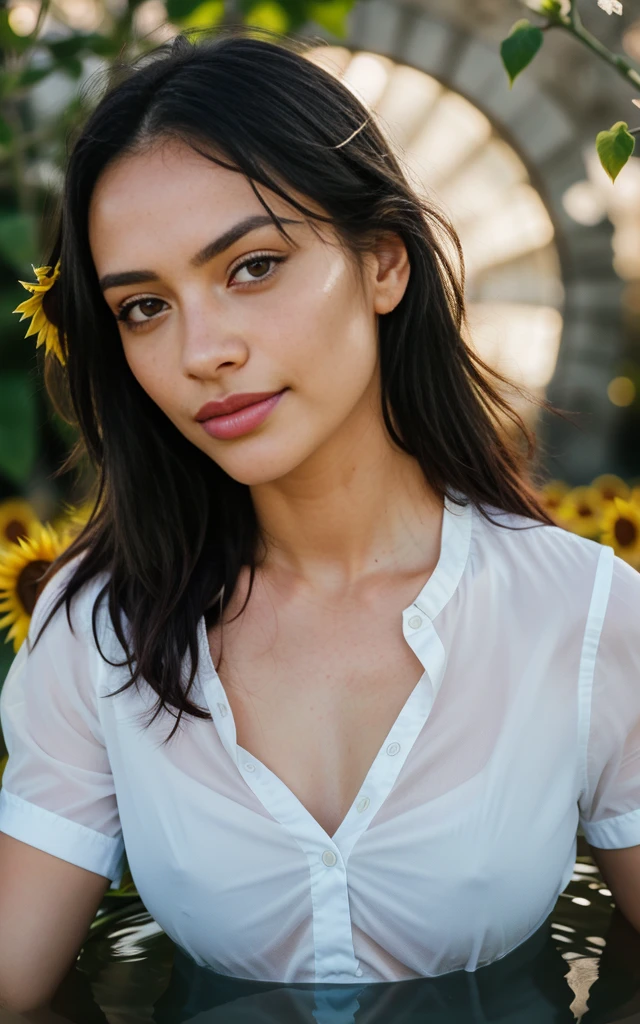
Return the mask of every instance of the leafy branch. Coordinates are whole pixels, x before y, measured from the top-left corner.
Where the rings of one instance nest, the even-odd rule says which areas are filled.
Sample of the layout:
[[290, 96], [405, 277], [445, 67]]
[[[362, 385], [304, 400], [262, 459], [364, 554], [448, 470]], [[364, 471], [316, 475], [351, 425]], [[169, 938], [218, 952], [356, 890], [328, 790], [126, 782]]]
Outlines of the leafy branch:
[[[568, 4], [558, 0], [539, 0], [537, 14], [546, 20], [541, 26], [532, 24], [529, 20], [523, 19], [515, 23], [509, 35], [501, 44], [501, 56], [512, 87], [517, 76], [529, 65], [543, 45], [545, 32], [551, 29], [558, 29], [566, 31], [608, 64], [640, 93], [640, 73], [626, 58], [611, 51], [583, 26], [578, 7], [578, 0], [568, 0]], [[636, 135], [640, 134], [640, 127], [631, 129], [626, 121], [618, 121], [609, 130], [601, 131], [596, 138], [596, 148], [602, 165], [613, 182], [634, 152]], [[598, 0], [598, 6], [608, 14], [622, 14], [623, 8], [620, 0]], [[634, 104], [640, 107], [640, 101], [633, 100]]]

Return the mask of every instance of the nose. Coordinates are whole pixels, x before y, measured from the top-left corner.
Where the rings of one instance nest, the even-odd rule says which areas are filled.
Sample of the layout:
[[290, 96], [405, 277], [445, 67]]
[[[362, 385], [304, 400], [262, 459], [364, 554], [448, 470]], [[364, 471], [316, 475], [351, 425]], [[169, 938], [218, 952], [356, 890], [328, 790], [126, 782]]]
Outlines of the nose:
[[183, 324], [182, 355], [183, 372], [186, 376], [202, 379], [210, 379], [244, 365], [249, 357], [249, 346], [238, 324], [226, 319], [219, 308], [214, 309], [203, 307], [198, 310], [194, 310], [186, 316]]

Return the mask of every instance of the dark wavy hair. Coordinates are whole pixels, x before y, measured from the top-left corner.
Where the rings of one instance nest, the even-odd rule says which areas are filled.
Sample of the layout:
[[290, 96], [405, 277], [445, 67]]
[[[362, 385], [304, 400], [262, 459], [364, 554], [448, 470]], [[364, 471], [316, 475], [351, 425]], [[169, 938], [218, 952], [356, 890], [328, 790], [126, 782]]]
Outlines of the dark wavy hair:
[[[170, 738], [184, 713], [209, 720], [211, 714], [188, 699], [198, 665], [197, 624], [204, 614], [207, 630], [219, 621], [245, 566], [253, 585], [260, 535], [249, 487], [234, 480], [179, 432], [139, 385], [126, 362], [116, 322], [100, 290], [88, 239], [88, 207], [97, 180], [111, 161], [162, 140], [179, 139], [215, 163], [243, 174], [283, 237], [289, 236], [254, 184], [266, 186], [307, 217], [332, 224], [340, 244], [358, 267], [379, 232], [397, 232], [407, 247], [411, 272], [404, 296], [393, 311], [378, 318], [383, 421], [394, 444], [417, 460], [431, 489], [459, 505], [471, 500], [485, 517], [490, 506], [552, 526], [531, 481], [536, 438], [503, 394], [505, 386], [552, 412], [558, 412], [486, 365], [465, 341], [464, 263], [457, 233], [429, 199], [415, 193], [373, 116], [343, 83], [305, 56], [310, 44], [285, 37], [263, 39], [240, 28], [194, 41], [183, 35], [132, 62], [117, 67], [112, 82], [77, 138], [70, 153], [50, 266], [60, 258], [63, 273], [45, 297], [45, 311], [61, 329], [66, 365], [47, 355], [44, 380], [57, 410], [79, 430], [79, 441], [56, 475], [88, 458], [95, 471], [94, 508], [88, 523], [40, 579], [38, 593], [63, 565], [82, 554], [42, 626], [42, 632], [64, 601], [68, 622], [72, 597], [86, 582], [104, 571], [108, 577], [93, 605], [92, 630], [102, 656], [96, 625], [97, 607], [106, 594], [113, 627], [126, 656], [131, 679], [111, 697], [142, 679], [159, 695], [152, 721], [163, 708], [179, 711]], [[320, 216], [286, 193], [285, 184], [317, 203], [327, 214]], [[186, 687], [180, 670], [188, 648], [192, 663]], [[130, 624], [131, 650], [121, 622], [122, 611]]]

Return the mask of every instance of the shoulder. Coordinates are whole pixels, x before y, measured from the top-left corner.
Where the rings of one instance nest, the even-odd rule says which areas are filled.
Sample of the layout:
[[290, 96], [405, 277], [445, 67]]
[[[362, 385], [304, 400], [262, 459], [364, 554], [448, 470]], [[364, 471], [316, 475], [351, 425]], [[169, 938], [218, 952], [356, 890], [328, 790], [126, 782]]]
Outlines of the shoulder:
[[488, 520], [476, 506], [473, 511], [472, 556], [476, 572], [496, 573], [505, 581], [516, 582], [529, 591], [545, 594], [553, 591], [556, 596], [565, 595], [566, 601], [591, 594], [599, 561], [604, 547], [598, 542], [581, 537], [558, 526], [545, 524], [526, 516], [508, 512], [491, 506], [483, 506]]
[[[616, 555], [612, 560], [609, 590], [600, 642], [600, 660], [608, 663], [633, 656], [638, 672], [640, 672], [640, 630], [638, 626], [640, 607], [640, 573]], [[634, 687], [638, 686], [638, 674], [635, 673], [632, 680]]]

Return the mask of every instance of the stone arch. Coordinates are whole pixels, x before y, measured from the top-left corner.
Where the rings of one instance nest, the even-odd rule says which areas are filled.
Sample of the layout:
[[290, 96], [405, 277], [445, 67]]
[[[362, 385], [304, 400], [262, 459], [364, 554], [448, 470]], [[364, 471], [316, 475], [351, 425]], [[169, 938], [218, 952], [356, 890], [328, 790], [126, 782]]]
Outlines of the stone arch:
[[511, 91], [496, 48], [456, 24], [440, 19], [406, 0], [369, 0], [354, 7], [348, 37], [340, 43], [353, 51], [370, 51], [421, 70], [475, 104], [522, 158], [554, 224], [565, 295], [563, 308], [564, 326], [555, 372], [547, 390], [547, 397], [562, 409], [578, 413], [575, 427], [555, 417], [543, 416], [539, 427], [543, 457], [549, 472], [576, 484], [593, 478], [607, 463], [615, 411], [607, 396], [607, 385], [612, 375], [612, 364], [620, 352], [622, 339], [620, 312], [622, 285], [612, 266], [611, 225], [607, 219], [595, 227], [585, 227], [570, 219], [561, 201], [567, 187], [586, 176], [582, 151], [586, 139], [558, 99], [540, 86], [533, 75], [524, 74]]

